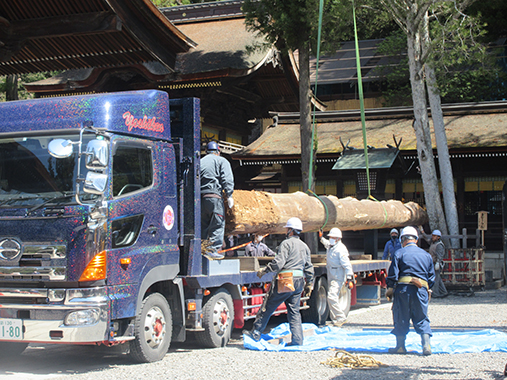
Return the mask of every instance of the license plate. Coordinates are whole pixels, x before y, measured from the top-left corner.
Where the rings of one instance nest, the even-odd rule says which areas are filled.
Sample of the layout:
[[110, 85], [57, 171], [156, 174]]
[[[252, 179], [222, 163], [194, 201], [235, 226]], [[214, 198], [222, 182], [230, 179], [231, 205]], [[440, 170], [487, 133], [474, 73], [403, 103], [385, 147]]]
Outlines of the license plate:
[[23, 325], [21, 319], [0, 319], [0, 340], [21, 340], [23, 337], [22, 329]]

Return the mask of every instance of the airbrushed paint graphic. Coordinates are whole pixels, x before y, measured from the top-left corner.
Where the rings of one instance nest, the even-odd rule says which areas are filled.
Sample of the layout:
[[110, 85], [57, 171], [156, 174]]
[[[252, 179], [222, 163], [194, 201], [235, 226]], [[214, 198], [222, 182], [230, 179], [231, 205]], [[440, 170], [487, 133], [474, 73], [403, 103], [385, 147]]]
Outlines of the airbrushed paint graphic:
[[174, 225], [174, 212], [173, 208], [169, 205], [168, 205], [164, 208], [163, 217], [163, 223], [164, 227], [168, 230], [172, 229]]
[[162, 123], [156, 122], [156, 117], [148, 118], [145, 114], [142, 119], [136, 118], [128, 111], [123, 114], [123, 118], [125, 119], [125, 124], [128, 128], [128, 131], [131, 132], [135, 128], [152, 131], [157, 132], [164, 132], [164, 127]]

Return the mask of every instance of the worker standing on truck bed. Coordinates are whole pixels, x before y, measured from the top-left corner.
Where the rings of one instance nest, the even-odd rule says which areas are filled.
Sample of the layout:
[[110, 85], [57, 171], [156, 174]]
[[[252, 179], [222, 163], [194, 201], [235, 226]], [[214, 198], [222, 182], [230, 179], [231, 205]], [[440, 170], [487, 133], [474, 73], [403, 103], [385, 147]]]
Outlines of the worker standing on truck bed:
[[334, 326], [341, 327], [346, 321], [346, 316], [339, 303], [339, 295], [344, 285], [354, 281], [354, 273], [350, 262], [348, 250], [342, 241], [342, 231], [338, 228], [332, 228], [328, 234], [329, 240], [324, 238], [319, 231], [320, 240], [326, 249], [326, 263], [329, 286], [327, 297], [330, 310], [331, 321]]
[[223, 197], [226, 196], [228, 207], [232, 208], [234, 204], [232, 196], [234, 189], [234, 179], [232, 169], [228, 160], [221, 156], [217, 142], [212, 141], [207, 144], [207, 155], [201, 160], [200, 169], [201, 191], [201, 236], [202, 240], [209, 240], [211, 244], [210, 249], [206, 256], [212, 259], [221, 259], [225, 256], [218, 253], [223, 244], [225, 227], [225, 211]]
[[396, 251], [401, 248], [401, 244], [399, 239], [398, 236], [398, 230], [394, 227], [390, 232], [390, 236], [391, 236], [390, 240], [386, 242], [383, 255], [381, 260], [392, 260]]
[[390, 332], [396, 336], [396, 347], [389, 349], [389, 353], [406, 354], [405, 340], [409, 329], [409, 324], [411, 319], [415, 330], [421, 337], [424, 355], [431, 355], [430, 338], [432, 334], [428, 314], [428, 306], [430, 295], [429, 289], [433, 287], [435, 279], [435, 273], [432, 258], [427, 252], [417, 246], [418, 234], [416, 228], [408, 226], [404, 228], [401, 233], [402, 249], [396, 251], [388, 272], [386, 297], [390, 300], [394, 295], [393, 308], [393, 315], [394, 329]]
[[310, 250], [306, 244], [301, 240], [299, 236], [303, 229], [301, 220], [295, 217], [289, 219], [286, 224], [287, 232], [286, 239], [278, 246], [276, 257], [263, 268], [257, 272], [257, 277], [262, 278], [266, 273], [273, 272], [277, 273], [259, 311], [257, 314], [251, 331], [246, 330], [242, 332], [258, 342], [272, 314], [283, 301], [287, 308], [287, 316], [293, 341], [288, 345], [303, 345], [303, 334], [300, 311], [301, 292], [305, 290], [305, 296], [310, 296], [313, 287], [314, 269], [311, 261]]
[[254, 234], [254, 240], [248, 244], [245, 248], [245, 256], [256, 257], [275, 256], [275, 252], [269, 248], [266, 244], [262, 242], [264, 235], [258, 234]]

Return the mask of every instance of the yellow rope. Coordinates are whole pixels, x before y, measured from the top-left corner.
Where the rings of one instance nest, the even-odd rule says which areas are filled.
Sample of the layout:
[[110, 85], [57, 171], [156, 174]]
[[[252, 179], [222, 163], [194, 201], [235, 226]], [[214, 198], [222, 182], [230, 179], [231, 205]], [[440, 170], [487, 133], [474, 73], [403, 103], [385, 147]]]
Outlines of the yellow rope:
[[[342, 350], [338, 350], [334, 357], [329, 358], [325, 361], [320, 363], [322, 364], [337, 368], [347, 368], [376, 369], [382, 367], [388, 366], [378, 361], [371, 356], [367, 355], [354, 355]], [[338, 357], [339, 353], [342, 356]]]

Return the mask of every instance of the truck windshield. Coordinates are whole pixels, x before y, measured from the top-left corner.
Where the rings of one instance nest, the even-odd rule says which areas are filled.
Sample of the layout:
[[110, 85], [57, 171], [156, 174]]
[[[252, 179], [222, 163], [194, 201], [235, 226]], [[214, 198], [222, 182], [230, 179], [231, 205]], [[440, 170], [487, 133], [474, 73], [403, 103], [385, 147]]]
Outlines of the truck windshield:
[[[72, 141], [79, 141], [79, 134], [63, 136], [46, 136], [22, 138], [10, 138], [0, 139], [0, 207], [35, 206], [43, 204], [64, 204], [75, 203], [74, 197], [77, 172], [77, 145], [74, 152], [69, 158], [57, 159], [50, 155], [47, 148], [50, 141], [56, 138], [68, 139]], [[83, 144], [85, 148], [88, 141], [96, 136], [85, 134]], [[86, 172], [84, 159], [83, 158], [81, 171], [82, 175]], [[86, 193], [85, 197], [92, 197]]]

